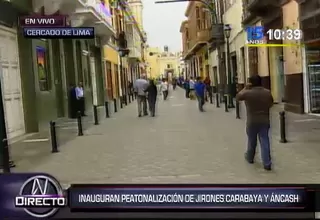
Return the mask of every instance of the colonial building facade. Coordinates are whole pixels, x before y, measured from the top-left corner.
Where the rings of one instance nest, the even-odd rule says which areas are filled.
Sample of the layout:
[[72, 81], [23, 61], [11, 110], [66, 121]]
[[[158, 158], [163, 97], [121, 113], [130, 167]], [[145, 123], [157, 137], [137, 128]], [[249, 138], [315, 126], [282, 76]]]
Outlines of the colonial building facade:
[[[248, 75], [257, 74], [261, 75], [263, 79], [263, 85], [272, 91], [273, 96], [276, 103], [283, 103], [286, 110], [298, 113], [304, 113], [303, 71], [302, 54], [303, 48], [296, 46], [291, 46], [289, 47], [271, 47], [247, 48]], [[274, 1], [263, 2], [259, 1], [250, 0], [248, 1], [244, 1], [243, 8], [244, 12], [242, 22], [244, 26], [255, 25], [264, 26], [266, 32], [270, 29], [279, 29], [283, 30], [288, 29], [300, 29], [300, 23], [298, 19], [299, 15], [299, 8], [297, 2], [292, 0]], [[294, 42], [283, 40], [271, 40], [267, 43], [276, 44], [298, 44], [301, 42]]]
[[[206, 14], [202, 12], [203, 4], [196, 2], [190, 2], [186, 11], [187, 20], [181, 23], [180, 32], [182, 33], [183, 55], [186, 64], [185, 68], [188, 76], [207, 75], [206, 66], [209, 65], [209, 74], [213, 83], [222, 94], [230, 92], [227, 88], [229, 82], [228, 77], [232, 77], [231, 83], [238, 83], [238, 89], [242, 89], [250, 75], [259, 74], [262, 78], [263, 86], [271, 90], [276, 103], [283, 104], [285, 110], [297, 113], [320, 113], [320, 47], [319, 16], [320, 3], [316, 1], [294, 0], [269, 1], [249, 0], [220, 0], [214, 2], [216, 19], [214, 25], [221, 25], [231, 27], [228, 48], [226, 42], [226, 35], [219, 40], [212, 40], [216, 29], [206, 25]], [[274, 47], [249, 47], [245, 46], [247, 38], [246, 28], [252, 26], [263, 26], [266, 32], [271, 29], [290, 30], [302, 30], [303, 36], [302, 40], [268, 40], [267, 44], [283, 44], [292, 46]], [[206, 59], [205, 52], [208, 48], [210, 52], [208, 63], [202, 62]], [[229, 54], [226, 53], [229, 48]]]
[[211, 38], [211, 18], [210, 13], [203, 3], [194, 1], [190, 1], [187, 7], [185, 14], [187, 20], [181, 23], [180, 31], [182, 34], [183, 54], [183, 58], [185, 61], [187, 75], [191, 77], [202, 76], [202, 77], [209, 76], [210, 72], [209, 61], [209, 48], [210, 46], [209, 42]]

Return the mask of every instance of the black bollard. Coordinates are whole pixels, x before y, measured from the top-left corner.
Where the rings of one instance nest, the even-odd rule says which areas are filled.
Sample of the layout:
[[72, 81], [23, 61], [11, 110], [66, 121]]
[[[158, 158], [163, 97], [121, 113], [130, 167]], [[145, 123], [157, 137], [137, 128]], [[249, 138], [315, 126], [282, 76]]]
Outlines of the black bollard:
[[7, 139], [3, 139], [3, 148], [4, 146], [3, 152], [3, 156], [2, 160], [3, 164], [2, 165], [3, 169], [3, 173], [10, 173], [11, 171], [11, 169], [9, 168], [14, 167], [9, 163], [14, 163], [10, 161], [9, 148], [8, 144], [8, 140]]
[[219, 95], [218, 93], [215, 94], [216, 100], [216, 107], [219, 108], [220, 108]]
[[286, 112], [282, 111], [280, 113], [279, 111], [280, 121], [280, 143], [287, 143], [286, 134], [285, 119], [285, 113]]
[[129, 103], [131, 103], [131, 93], [130, 95], [129, 93], [128, 98]]
[[238, 101], [236, 101], [236, 119], [240, 119], [240, 102]]
[[56, 130], [56, 122], [52, 121], [50, 121], [50, 129], [51, 141], [52, 151], [50, 152], [55, 153], [59, 152], [58, 147], [57, 141]]
[[107, 101], [105, 103], [105, 108], [106, 118], [109, 118], [110, 117], [109, 110], [109, 105]]
[[123, 96], [121, 96], [120, 99], [120, 107], [122, 110], [123, 106]]
[[118, 100], [114, 99], [114, 112], [115, 112], [119, 111], [117, 109], [117, 101]]
[[229, 112], [228, 108], [228, 104], [227, 101], [228, 103], [228, 98], [226, 94], [224, 97], [224, 98], [225, 112]]
[[210, 104], [213, 104], [213, 94], [211, 92], [209, 96], [210, 102]]
[[77, 117], [78, 129], [78, 136], [83, 136], [83, 133], [82, 120], [81, 112], [80, 111], [77, 113]]
[[97, 106], [95, 105], [93, 106], [94, 120], [94, 125], [98, 125], [99, 124], [98, 117], [98, 113]]

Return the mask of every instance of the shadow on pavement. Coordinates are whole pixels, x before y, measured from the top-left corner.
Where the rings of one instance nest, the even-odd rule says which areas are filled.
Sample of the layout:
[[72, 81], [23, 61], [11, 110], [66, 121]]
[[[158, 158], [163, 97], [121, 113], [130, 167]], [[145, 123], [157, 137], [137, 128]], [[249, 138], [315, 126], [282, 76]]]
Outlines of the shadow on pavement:
[[[50, 134], [50, 127], [48, 122], [47, 129], [42, 130], [41, 132], [30, 135], [26, 135], [26, 137], [18, 141], [13, 143], [9, 143], [11, 160], [13, 160], [16, 166], [12, 171], [19, 171], [20, 168], [27, 169], [28, 167], [36, 165], [41, 163], [51, 156], [53, 156], [56, 154], [51, 152], [52, 148]], [[66, 143], [78, 137], [78, 128], [77, 119], [61, 118], [56, 120], [56, 132], [57, 136], [58, 148], [63, 148]], [[84, 135], [87, 135], [86, 132], [90, 127], [94, 126], [94, 120], [92, 112], [88, 112], [88, 116], [82, 118], [83, 131]], [[100, 121], [105, 118], [105, 112], [103, 107], [98, 107], [98, 113]]]

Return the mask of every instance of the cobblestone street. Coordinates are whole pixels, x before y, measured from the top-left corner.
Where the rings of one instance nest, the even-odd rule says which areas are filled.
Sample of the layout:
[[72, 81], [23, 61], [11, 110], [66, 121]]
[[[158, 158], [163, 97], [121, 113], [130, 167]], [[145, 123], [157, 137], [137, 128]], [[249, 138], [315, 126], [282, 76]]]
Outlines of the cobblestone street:
[[157, 116], [155, 118], [147, 117], [138, 118], [136, 103], [132, 103], [117, 113], [113, 114], [111, 118], [102, 120], [100, 125], [94, 126], [85, 131], [85, 136], [76, 138], [62, 145], [59, 153], [51, 155], [41, 162], [25, 167], [17, 166], [13, 172], [46, 172], [52, 174], [64, 185], [72, 183], [320, 183], [320, 131], [313, 127], [308, 127], [310, 123], [320, 124], [318, 119], [299, 119], [306, 116], [289, 116], [290, 123], [288, 138], [291, 142], [284, 144], [279, 143], [278, 120], [276, 111], [273, 115], [272, 136], [272, 152], [274, 167], [272, 172], [264, 171], [261, 165], [259, 150], [256, 159], [256, 163], [252, 165], [246, 163], [244, 159], [244, 152], [246, 147], [245, 124], [244, 116], [241, 120], [235, 119], [234, 109], [228, 113], [212, 104], [205, 104], [206, 113], [201, 113], [197, 110], [196, 102], [184, 98], [184, 91], [178, 89], [169, 94], [169, 100], [163, 102], [159, 96]]

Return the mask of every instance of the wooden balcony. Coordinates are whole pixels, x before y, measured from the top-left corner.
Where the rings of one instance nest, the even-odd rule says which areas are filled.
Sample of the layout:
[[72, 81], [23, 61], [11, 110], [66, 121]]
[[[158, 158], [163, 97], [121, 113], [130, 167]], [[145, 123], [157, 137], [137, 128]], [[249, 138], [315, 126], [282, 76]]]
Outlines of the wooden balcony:
[[201, 30], [197, 31], [197, 36], [196, 43], [201, 43], [205, 42], [205, 43], [209, 41], [211, 37], [210, 34], [211, 34], [210, 29], [203, 29], [205, 30]]
[[254, 14], [249, 11], [245, 9], [247, 8], [243, 8], [242, 20], [242, 24], [245, 25], [249, 24], [249, 22], [250, 24], [252, 20], [256, 18], [255, 14]]
[[244, 6], [247, 11], [256, 16], [264, 16], [267, 12], [280, 7], [283, 1], [284, 0], [247, 0], [245, 5]]
[[222, 24], [213, 24], [211, 28], [211, 35], [210, 42], [213, 42], [217, 44], [224, 44], [224, 25]]

